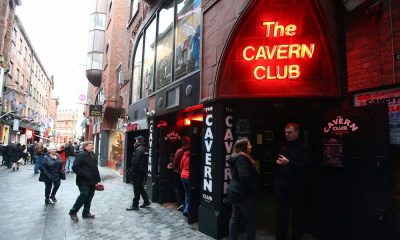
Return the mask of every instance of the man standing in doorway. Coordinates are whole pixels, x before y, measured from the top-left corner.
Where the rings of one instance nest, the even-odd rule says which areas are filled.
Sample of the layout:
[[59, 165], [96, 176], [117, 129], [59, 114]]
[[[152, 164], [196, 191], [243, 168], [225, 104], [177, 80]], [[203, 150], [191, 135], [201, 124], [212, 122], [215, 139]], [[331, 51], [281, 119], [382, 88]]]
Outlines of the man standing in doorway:
[[142, 196], [144, 202], [140, 207], [143, 208], [147, 207], [151, 205], [147, 194], [144, 188], [144, 181], [147, 173], [148, 163], [148, 149], [145, 142], [145, 138], [142, 136], [138, 136], [135, 138], [134, 151], [131, 162], [131, 171], [133, 179], [134, 195], [132, 206], [125, 209], [128, 211], [135, 210], [139, 210], [138, 204], [139, 205], [140, 196]]
[[91, 202], [93, 198], [95, 191], [95, 185], [101, 181], [99, 172], [97, 164], [97, 160], [93, 152], [94, 146], [92, 141], [83, 142], [83, 151], [79, 153], [76, 159], [72, 168], [76, 175], [76, 184], [79, 188], [80, 194], [76, 200], [75, 204], [73, 206], [70, 210], [69, 214], [74, 221], [78, 221], [77, 213], [83, 205], [82, 218], [95, 218], [95, 215], [90, 213]]
[[299, 139], [300, 127], [298, 123], [291, 122], [286, 125], [285, 130], [285, 135], [286, 141], [280, 149], [279, 154], [276, 160], [277, 166], [275, 172], [275, 192], [277, 215], [277, 231], [276, 229], [277, 240], [286, 240], [288, 235], [289, 219], [289, 213], [292, 212], [292, 240], [301, 240], [304, 232], [304, 213], [306, 190], [308, 183], [309, 172], [311, 165], [311, 159], [309, 147], [304, 142]]

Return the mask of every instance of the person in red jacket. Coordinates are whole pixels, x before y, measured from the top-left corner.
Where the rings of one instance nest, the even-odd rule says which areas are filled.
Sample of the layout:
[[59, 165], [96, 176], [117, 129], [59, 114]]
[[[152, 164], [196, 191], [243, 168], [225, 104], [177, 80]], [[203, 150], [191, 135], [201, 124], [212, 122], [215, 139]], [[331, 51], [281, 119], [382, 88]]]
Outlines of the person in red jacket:
[[181, 178], [182, 183], [184, 188], [185, 194], [185, 204], [184, 208], [183, 213], [184, 216], [188, 216], [189, 206], [189, 202], [190, 184], [189, 179], [190, 159], [190, 151], [188, 150], [186, 150], [183, 155], [180, 162]]
[[62, 144], [57, 146], [57, 152], [61, 160], [62, 165], [62, 169], [64, 173], [65, 172], [66, 160], [66, 155], [65, 148], [64, 144]]

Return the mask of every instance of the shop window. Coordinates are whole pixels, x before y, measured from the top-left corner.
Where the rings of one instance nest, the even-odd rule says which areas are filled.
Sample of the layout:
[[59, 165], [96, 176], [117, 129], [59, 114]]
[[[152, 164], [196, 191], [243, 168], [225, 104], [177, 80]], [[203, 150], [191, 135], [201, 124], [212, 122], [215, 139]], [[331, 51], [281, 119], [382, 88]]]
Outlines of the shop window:
[[169, 0], [159, 12], [158, 27], [157, 41], [156, 78], [155, 84], [156, 90], [160, 88], [168, 83], [172, 81], [172, 65], [173, 43], [173, 30], [174, 8], [174, 0]]
[[156, 29], [156, 23], [155, 19], [153, 19], [148, 27], [145, 32], [144, 51], [144, 55], [142, 83], [142, 94], [141, 98], [146, 97], [153, 92], [154, 76], [154, 69], [155, 51]]
[[131, 103], [134, 103], [140, 99], [140, 94], [141, 84], [140, 86], [141, 80], [142, 67], [143, 47], [143, 35], [142, 35], [136, 48], [135, 54], [133, 58], [132, 77], [132, 83], [131, 90], [132, 88], [131, 97]]
[[176, 43], [175, 48], [175, 78], [179, 78], [199, 68], [200, 41], [201, 23], [201, 0], [188, 0], [180, 2], [177, 6], [176, 27], [176, 34], [175, 39]]

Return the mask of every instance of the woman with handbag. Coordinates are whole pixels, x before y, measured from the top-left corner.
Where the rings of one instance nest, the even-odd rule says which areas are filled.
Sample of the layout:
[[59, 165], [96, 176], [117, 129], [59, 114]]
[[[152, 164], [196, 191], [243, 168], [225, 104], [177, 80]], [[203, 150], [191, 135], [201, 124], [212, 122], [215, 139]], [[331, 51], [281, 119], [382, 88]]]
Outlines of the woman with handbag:
[[55, 197], [58, 189], [61, 183], [60, 179], [65, 179], [65, 174], [62, 169], [62, 166], [60, 158], [57, 154], [57, 150], [55, 144], [51, 144], [47, 147], [48, 153], [44, 157], [42, 164], [40, 168], [41, 173], [40, 174], [39, 180], [45, 183], [45, 204], [51, 204], [50, 198], [53, 202], [57, 202], [57, 199]]
[[238, 239], [238, 233], [241, 223], [246, 224], [246, 235], [248, 240], [255, 239], [256, 233], [256, 208], [257, 186], [257, 170], [255, 164], [255, 162], [250, 155], [252, 146], [247, 138], [243, 138], [236, 141], [234, 145], [234, 151], [230, 158], [227, 161], [230, 167], [230, 171], [232, 179], [228, 188], [228, 198], [232, 205], [232, 212], [229, 225], [229, 236], [231, 240], [235, 240]]

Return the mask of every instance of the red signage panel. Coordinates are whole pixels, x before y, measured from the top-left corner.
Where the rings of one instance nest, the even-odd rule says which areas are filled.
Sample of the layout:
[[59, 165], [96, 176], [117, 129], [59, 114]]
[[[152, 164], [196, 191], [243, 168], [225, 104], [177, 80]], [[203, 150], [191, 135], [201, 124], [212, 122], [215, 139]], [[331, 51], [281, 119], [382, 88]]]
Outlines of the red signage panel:
[[246, 11], [237, 26], [225, 51], [219, 74], [217, 97], [276, 97], [299, 96], [337, 96], [337, 78], [331, 45], [328, 39], [328, 34], [325, 29], [313, 1], [307, 0], [282, 0], [278, 1], [264, 0], [255, 1]]

